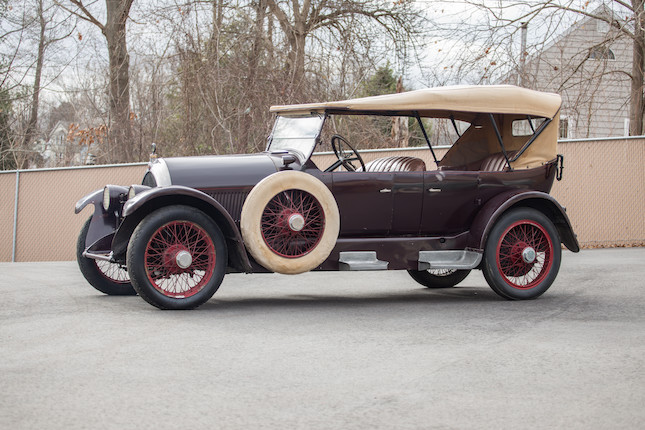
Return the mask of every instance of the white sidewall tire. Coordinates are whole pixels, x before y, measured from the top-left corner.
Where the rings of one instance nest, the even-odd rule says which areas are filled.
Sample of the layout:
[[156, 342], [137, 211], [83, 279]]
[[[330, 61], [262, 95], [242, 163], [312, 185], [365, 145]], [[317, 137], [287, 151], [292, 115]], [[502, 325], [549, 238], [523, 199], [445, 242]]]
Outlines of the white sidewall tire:
[[[311, 270], [319, 266], [330, 254], [336, 243], [340, 229], [340, 217], [337, 205], [332, 193], [321, 181], [311, 175], [298, 171], [283, 171], [270, 175], [262, 180], [251, 190], [244, 203], [241, 214], [241, 231], [246, 247], [257, 262], [267, 269], [281, 274], [297, 274]], [[325, 223], [322, 235], [318, 243], [305, 255], [293, 258], [285, 257], [275, 253], [266, 243], [263, 237], [261, 229], [261, 220], [263, 212], [268, 203], [277, 195], [282, 192], [290, 189], [301, 190], [311, 194], [319, 203], [323, 211]]]

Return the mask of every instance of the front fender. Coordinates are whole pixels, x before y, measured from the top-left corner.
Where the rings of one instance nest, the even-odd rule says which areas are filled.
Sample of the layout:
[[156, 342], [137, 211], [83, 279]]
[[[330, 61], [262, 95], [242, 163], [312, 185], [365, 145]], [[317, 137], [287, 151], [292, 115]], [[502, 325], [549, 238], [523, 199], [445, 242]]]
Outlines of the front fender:
[[94, 204], [96, 208], [101, 206], [102, 197], [103, 189], [99, 189], [90, 193], [78, 200], [75, 206], [75, 214], [79, 213], [89, 204]]
[[551, 219], [557, 229], [563, 244], [573, 252], [579, 252], [580, 248], [578, 241], [565, 210], [552, 196], [546, 193], [535, 191], [513, 191], [496, 196], [488, 201], [482, 208], [477, 215], [471, 226], [468, 243], [470, 248], [480, 251], [484, 249], [490, 231], [501, 215], [510, 209], [516, 207], [530, 207], [542, 212]]
[[249, 259], [240, 233], [234, 221], [228, 212], [219, 202], [203, 192], [189, 187], [174, 185], [175, 186], [156, 187], [142, 192], [127, 201], [123, 207], [123, 222], [117, 231], [112, 244], [112, 249], [116, 258], [124, 258], [129, 240], [135, 228], [144, 217], [155, 210], [165, 206], [183, 204], [195, 207], [210, 216], [219, 226], [226, 238], [229, 249], [229, 260], [235, 268], [247, 272], [252, 271]]
[[118, 218], [116, 214], [104, 211], [102, 204], [103, 189], [99, 189], [88, 194], [79, 200], [75, 206], [75, 214], [79, 214], [84, 208], [90, 204], [94, 204], [94, 211], [87, 234], [85, 238], [85, 250], [91, 250], [94, 252], [110, 252], [109, 243], [117, 228]]

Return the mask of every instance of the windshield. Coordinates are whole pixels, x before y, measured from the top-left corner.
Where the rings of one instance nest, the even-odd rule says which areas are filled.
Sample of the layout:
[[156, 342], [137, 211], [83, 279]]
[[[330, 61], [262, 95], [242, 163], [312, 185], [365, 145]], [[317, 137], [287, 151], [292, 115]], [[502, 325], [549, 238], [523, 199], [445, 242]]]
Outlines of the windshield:
[[313, 152], [317, 137], [318, 137], [325, 117], [321, 115], [312, 115], [310, 116], [302, 116], [292, 117], [278, 116], [275, 123], [268, 148], [268, 151], [295, 151], [307, 159]]

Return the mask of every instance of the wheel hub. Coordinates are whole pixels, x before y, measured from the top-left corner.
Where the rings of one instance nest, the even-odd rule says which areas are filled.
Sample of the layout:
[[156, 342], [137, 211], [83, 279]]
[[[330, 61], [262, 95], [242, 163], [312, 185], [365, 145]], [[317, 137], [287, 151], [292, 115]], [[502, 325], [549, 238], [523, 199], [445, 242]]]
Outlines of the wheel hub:
[[182, 269], [187, 269], [192, 263], [192, 256], [189, 252], [185, 250], [181, 250], [176, 254], [175, 259], [177, 266], [181, 268]]
[[315, 248], [323, 234], [325, 221], [324, 212], [319, 202], [310, 194], [304, 191], [294, 189], [290, 189], [279, 193], [270, 200], [262, 213], [261, 224], [262, 237], [267, 245], [275, 254], [288, 258], [297, 258], [303, 256]]
[[192, 265], [193, 261], [193, 256], [183, 244], [175, 244], [168, 247], [163, 254], [163, 265], [169, 274], [177, 274], [182, 273]]
[[288, 219], [288, 223], [289, 227], [292, 231], [297, 232], [301, 231], [304, 227], [305, 223], [305, 219], [302, 215], [298, 213], [293, 213], [295, 214], [290, 215]]
[[525, 263], [530, 264], [534, 262], [536, 258], [536, 253], [535, 249], [529, 246], [525, 248], [522, 252], [522, 258]]

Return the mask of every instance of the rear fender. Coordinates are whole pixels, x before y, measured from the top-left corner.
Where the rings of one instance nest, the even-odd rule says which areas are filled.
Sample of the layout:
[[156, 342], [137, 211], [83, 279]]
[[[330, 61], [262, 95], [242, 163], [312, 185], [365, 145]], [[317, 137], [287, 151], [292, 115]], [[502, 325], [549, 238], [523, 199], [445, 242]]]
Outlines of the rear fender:
[[134, 230], [144, 217], [159, 208], [171, 205], [185, 205], [197, 208], [212, 218], [220, 228], [226, 239], [229, 250], [229, 266], [244, 272], [251, 272], [252, 268], [240, 233], [234, 221], [226, 209], [217, 201], [208, 195], [198, 190], [182, 186], [168, 186], [152, 188], [142, 192], [126, 202], [123, 208], [123, 221], [112, 242], [112, 250], [117, 261], [125, 261], [125, 256], [129, 240]]
[[554, 224], [558, 231], [562, 243], [573, 252], [579, 252], [580, 248], [578, 241], [564, 208], [550, 195], [542, 192], [534, 191], [517, 191], [498, 195], [487, 202], [479, 212], [471, 225], [469, 241], [469, 248], [483, 252], [490, 231], [501, 215], [512, 208], [521, 207], [529, 207], [544, 213]]

